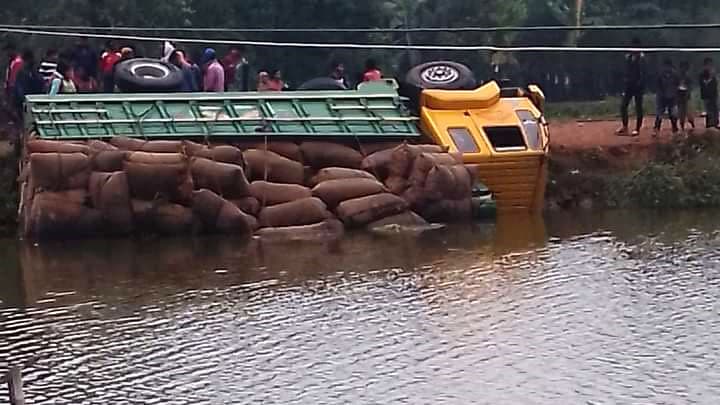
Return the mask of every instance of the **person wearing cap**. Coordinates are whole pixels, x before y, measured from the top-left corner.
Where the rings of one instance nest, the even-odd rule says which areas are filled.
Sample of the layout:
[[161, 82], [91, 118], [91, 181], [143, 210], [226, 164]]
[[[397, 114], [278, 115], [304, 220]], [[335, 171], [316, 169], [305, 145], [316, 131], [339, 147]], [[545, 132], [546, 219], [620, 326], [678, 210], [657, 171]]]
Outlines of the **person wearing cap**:
[[220, 62], [218, 61], [215, 50], [211, 48], [206, 48], [203, 54], [202, 65], [204, 69], [203, 91], [208, 92], [225, 92], [225, 72]]

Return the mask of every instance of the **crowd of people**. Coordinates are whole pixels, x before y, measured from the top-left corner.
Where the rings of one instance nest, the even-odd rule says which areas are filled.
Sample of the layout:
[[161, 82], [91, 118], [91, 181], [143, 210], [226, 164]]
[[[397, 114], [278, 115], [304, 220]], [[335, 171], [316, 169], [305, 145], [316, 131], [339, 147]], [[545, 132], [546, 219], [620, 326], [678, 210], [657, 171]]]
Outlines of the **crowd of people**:
[[[98, 53], [86, 38], [82, 38], [71, 50], [48, 49], [39, 62], [33, 50], [19, 51], [12, 43], [3, 47], [8, 59], [5, 75], [5, 95], [14, 107], [17, 114], [21, 116], [25, 96], [33, 94], [94, 93], [111, 93], [117, 91], [115, 70], [120, 62], [139, 57], [132, 46], [121, 47], [111, 40], [106, 42], [102, 51]], [[248, 65], [241, 48], [233, 46], [221, 59], [213, 48], [206, 48], [195, 62], [189, 54], [172, 43], [164, 42], [161, 59], [178, 67], [183, 73], [182, 86], [176, 90], [185, 92], [263, 91], [282, 91], [290, 89], [279, 69], [263, 69], [257, 73], [255, 83], [250, 83]], [[349, 89], [351, 85], [345, 74], [345, 65], [340, 62], [333, 62], [328, 77], [337, 83], [339, 87]], [[382, 79], [382, 73], [373, 59], [368, 61], [359, 82]]]
[[[656, 92], [656, 115], [654, 125], [654, 135], [657, 136], [661, 130], [663, 118], [667, 116], [671, 122], [673, 133], [695, 128], [694, 113], [692, 107], [692, 93], [695, 83], [697, 83], [706, 114], [706, 128], [715, 128], [719, 127], [718, 84], [717, 75], [712, 58], [705, 58], [702, 69], [695, 80], [691, 72], [691, 67], [689, 61], [682, 61], [677, 69], [671, 59], [664, 60], [655, 84]], [[638, 136], [643, 125], [644, 115], [644, 95], [648, 87], [648, 77], [646, 57], [644, 53], [637, 51], [626, 54], [625, 87], [621, 105], [622, 126], [618, 131], [619, 135]], [[629, 105], [634, 100], [636, 112], [636, 124], [633, 130], [629, 133]], [[636, 39], [633, 43], [634, 47], [640, 48], [640, 41]]]

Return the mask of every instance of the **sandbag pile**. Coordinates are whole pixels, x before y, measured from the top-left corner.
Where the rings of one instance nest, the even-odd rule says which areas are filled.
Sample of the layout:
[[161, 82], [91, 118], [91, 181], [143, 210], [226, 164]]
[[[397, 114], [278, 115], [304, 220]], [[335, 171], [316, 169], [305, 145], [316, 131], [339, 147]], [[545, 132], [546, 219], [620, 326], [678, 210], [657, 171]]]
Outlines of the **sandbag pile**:
[[295, 143], [290, 141], [246, 142], [234, 145], [205, 145], [188, 141], [149, 141], [132, 138], [116, 137], [107, 141], [69, 142], [30, 140], [26, 143], [25, 169], [23, 175], [25, 234], [36, 237], [64, 237], [94, 234], [126, 235], [136, 232], [167, 234], [202, 232], [263, 235], [270, 237], [295, 233], [302, 235], [336, 232], [345, 227], [370, 227], [399, 221], [417, 223], [421, 220], [414, 211], [431, 220], [447, 220], [469, 216], [473, 176], [457, 157], [436, 145], [368, 144], [355, 148], [338, 143], [310, 141]]

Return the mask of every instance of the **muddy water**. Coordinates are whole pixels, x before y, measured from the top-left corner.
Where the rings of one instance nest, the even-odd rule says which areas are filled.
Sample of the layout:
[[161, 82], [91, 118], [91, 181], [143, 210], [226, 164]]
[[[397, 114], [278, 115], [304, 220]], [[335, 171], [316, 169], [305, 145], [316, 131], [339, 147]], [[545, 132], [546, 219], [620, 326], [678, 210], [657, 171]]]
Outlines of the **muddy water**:
[[[717, 212], [666, 215], [632, 212], [551, 218], [544, 222], [514, 217], [494, 225], [463, 226], [418, 237], [391, 238], [354, 235], [334, 244], [247, 245], [241, 240], [220, 239], [75, 242], [35, 246], [6, 241], [0, 247], [0, 369], [38, 355], [38, 363], [24, 371], [29, 404], [222, 404], [226, 403], [319, 404], [466, 404], [477, 403], [500, 404], [655, 404], [716, 403], [720, 395], [720, 321], [717, 300], [720, 295], [720, 217]], [[0, 405], [9, 401], [0, 389]]]

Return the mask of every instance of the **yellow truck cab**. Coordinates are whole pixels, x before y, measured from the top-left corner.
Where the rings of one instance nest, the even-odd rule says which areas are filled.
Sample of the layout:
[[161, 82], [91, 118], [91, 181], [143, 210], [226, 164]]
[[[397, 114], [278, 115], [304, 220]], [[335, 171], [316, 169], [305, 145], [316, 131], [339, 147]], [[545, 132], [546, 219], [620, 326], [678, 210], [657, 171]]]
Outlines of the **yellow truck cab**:
[[493, 81], [473, 90], [456, 90], [426, 89], [422, 91], [419, 104], [420, 123], [423, 133], [439, 144], [448, 147], [451, 152], [461, 153], [466, 164], [476, 165], [479, 178], [493, 192], [499, 212], [523, 210], [537, 213], [542, 210], [547, 177], [547, 158], [549, 151], [549, 131], [543, 115], [544, 95], [538, 87], [532, 85], [525, 89], [514, 88], [502, 89]]

